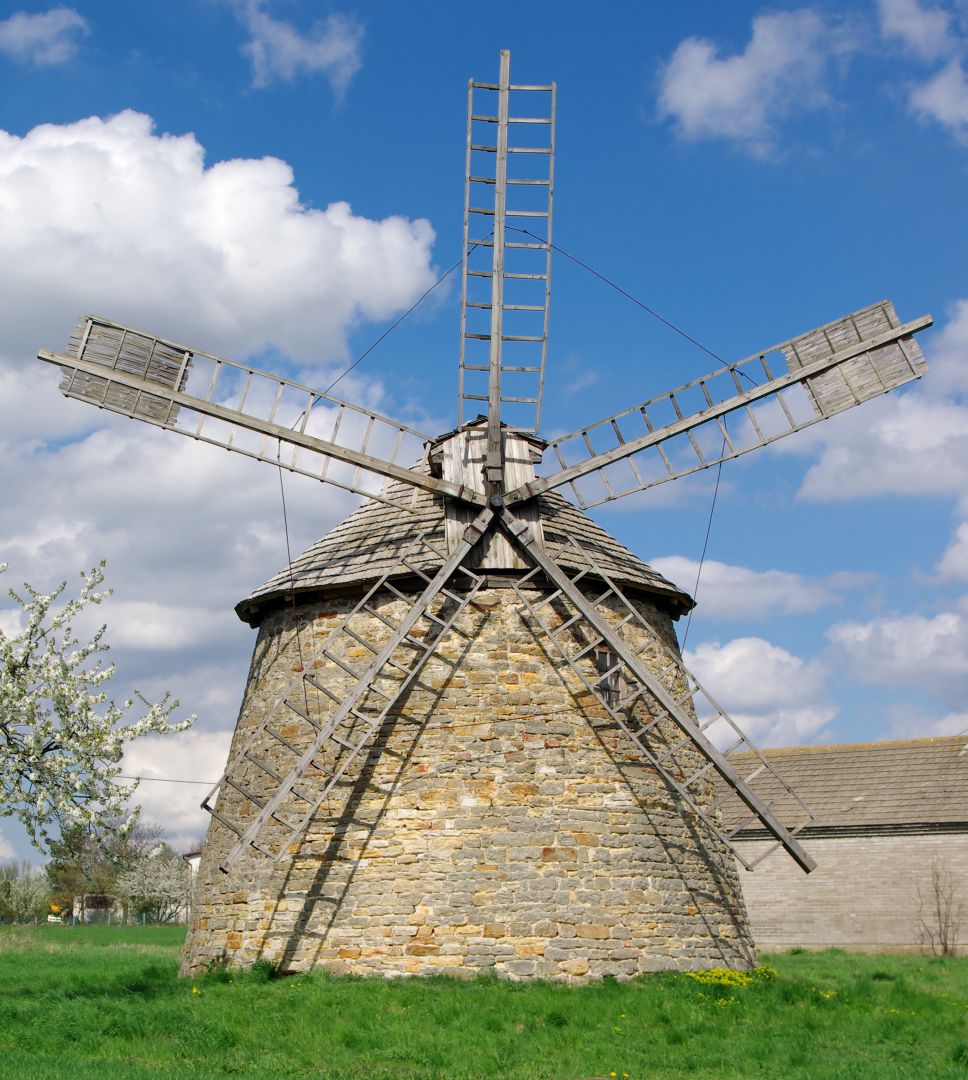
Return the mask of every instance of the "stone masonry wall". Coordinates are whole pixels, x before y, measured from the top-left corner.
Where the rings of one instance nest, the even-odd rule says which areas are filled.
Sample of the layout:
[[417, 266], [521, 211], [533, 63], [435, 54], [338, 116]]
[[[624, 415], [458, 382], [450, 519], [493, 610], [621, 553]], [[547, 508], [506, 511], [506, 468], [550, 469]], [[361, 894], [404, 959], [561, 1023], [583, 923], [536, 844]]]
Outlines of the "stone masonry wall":
[[[337, 970], [388, 975], [491, 971], [510, 978], [582, 979], [674, 968], [745, 967], [755, 961], [733, 858], [688, 814], [570, 671], [562, 672], [526, 623], [511, 589], [489, 589], [467, 610], [383, 726], [369, 755], [362, 753], [312, 821], [305, 836], [277, 865], [253, 852], [224, 874], [217, 870], [234, 837], [214, 819], [210, 828], [196, 881], [192, 923], [182, 968], [185, 975], [216, 963], [247, 964], [264, 957], [291, 972], [321, 964]], [[268, 712], [299, 746], [309, 738], [282, 699], [305, 691], [305, 670], [340, 691], [350, 680], [313, 653], [350, 604], [336, 601], [301, 608], [298, 639], [286, 612], [269, 617], [260, 631], [232, 752]], [[675, 640], [669, 617], [643, 600], [638, 605], [670, 644]], [[224, 785], [219, 810], [230, 815], [254, 811]], [[376, 608], [399, 619], [406, 606], [387, 595]], [[365, 632], [378, 642], [389, 632], [372, 618]], [[695, 752], [680, 752], [678, 768], [695, 770]], [[364, 665], [367, 651], [346, 649], [347, 660]], [[272, 740], [263, 735], [258, 753], [273, 756]]]
[[[756, 947], [764, 951], [778, 951], [800, 946], [812, 949], [835, 947], [851, 950], [877, 952], [917, 952], [922, 949], [921, 914], [930, 922], [932, 863], [951, 873], [956, 888], [955, 903], [968, 912], [968, 834], [876, 834], [866, 836], [811, 838], [802, 841], [819, 866], [806, 876], [792, 862], [773, 855], [750, 872], [739, 871]], [[743, 842], [742, 846], [752, 858], [758, 842]]]

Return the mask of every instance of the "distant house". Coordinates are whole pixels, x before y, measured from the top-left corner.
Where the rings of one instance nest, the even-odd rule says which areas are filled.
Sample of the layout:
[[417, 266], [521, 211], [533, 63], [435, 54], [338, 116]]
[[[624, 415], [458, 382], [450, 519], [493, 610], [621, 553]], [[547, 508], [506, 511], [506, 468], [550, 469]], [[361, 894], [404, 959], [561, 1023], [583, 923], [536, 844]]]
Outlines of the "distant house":
[[[958, 736], [903, 741], [765, 750], [765, 755], [816, 814], [816, 821], [798, 835], [819, 866], [807, 876], [790, 860], [777, 853], [741, 876], [754, 939], [761, 950], [838, 947], [850, 950], [900, 952], [932, 951], [925, 935], [939, 931], [936, 901], [947, 901], [951, 919], [963, 912], [960, 953], [968, 953], [968, 739]], [[738, 834], [745, 857], [754, 858], [768, 843], [764, 836], [752, 831]]]
[[185, 921], [190, 921], [192, 908], [195, 880], [200, 864], [202, 853], [200, 849], [182, 854], [182, 858], [188, 867], [190, 876], [188, 895], [188, 901], [185, 911]]

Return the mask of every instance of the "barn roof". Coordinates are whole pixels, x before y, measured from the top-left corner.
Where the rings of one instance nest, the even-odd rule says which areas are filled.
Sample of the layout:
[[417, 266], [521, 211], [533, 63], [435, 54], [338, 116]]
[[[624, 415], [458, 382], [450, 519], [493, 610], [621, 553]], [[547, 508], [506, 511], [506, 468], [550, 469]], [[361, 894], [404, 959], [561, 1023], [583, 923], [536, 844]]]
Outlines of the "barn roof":
[[[413, 514], [374, 500], [362, 506], [293, 561], [292, 567], [283, 569], [236, 606], [239, 617], [255, 627], [270, 609], [294, 591], [297, 596], [324, 593], [372, 582], [388, 571], [403, 578], [413, 575], [402, 562], [403, 558], [424, 571], [437, 569], [442, 563], [416, 541], [421, 532], [440, 552], [446, 549], [444, 508], [440, 497], [391, 482], [384, 494], [411, 506]], [[675, 618], [694, 605], [690, 597], [640, 559], [562, 496], [552, 492], [539, 496], [539, 508], [546, 546], [557, 547], [569, 533], [585, 548], [608, 575], [621, 584], [663, 598]], [[581, 558], [564, 552], [558, 561], [567, 568], [582, 568]]]
[[[968, 825], [968, 737], [963, 735], [898, 741], [814, 746], [763, 750], [763, 754], [817, 815], [808, 831], [872, 829], [899, 827]], [[757, 781], [757, 790], [767, 796], [767, 773]], [[752, 760], [750, 755], [735, 754], [730, 761]]]

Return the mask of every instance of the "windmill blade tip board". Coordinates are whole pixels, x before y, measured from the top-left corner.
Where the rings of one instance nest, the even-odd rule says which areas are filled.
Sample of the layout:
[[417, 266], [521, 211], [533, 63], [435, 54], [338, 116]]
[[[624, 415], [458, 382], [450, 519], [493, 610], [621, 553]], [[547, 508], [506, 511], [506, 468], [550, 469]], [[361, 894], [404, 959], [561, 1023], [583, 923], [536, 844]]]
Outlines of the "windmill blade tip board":
[[804, 378], [801, 383], [817, 417], [829, 417], [922, 376], [929, 366], [913, 334], [932, 326], [933, 320], [929, 314], [905, 324], [901, 322], [891, 301], [882, 300], [778, 345], [790, 374], [818, 364], [824, 368], [818, 374]]
[[[178, 408], [165, 395], [165, 391], [183, 391], [191, 367], [193, 352], [187, 348], [94, 315], [81, 316], [72, 330], [64, 353], [39, 350], [38, 358], [62, 368], [60, 388], [65, 396], [169, 428], [177, 420]], [[115, 372], [133, 375], [160, 389], [158, 395], [133, 389], [111, 378]], [[89, 365], [85, 371], [79, 364]]]

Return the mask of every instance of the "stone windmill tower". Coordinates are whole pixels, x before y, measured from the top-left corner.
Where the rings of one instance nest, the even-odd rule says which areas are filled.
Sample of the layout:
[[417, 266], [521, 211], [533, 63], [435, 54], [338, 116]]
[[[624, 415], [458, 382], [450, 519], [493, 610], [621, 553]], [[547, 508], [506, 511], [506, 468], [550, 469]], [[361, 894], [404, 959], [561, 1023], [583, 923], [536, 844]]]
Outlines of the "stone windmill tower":
[[809, 872], [813, 864], [794, 836], [810, 813], [682, 664], [672, 624], [693, 602], [596, 525], [583, 510], [740, 455], [916, 378], [926, 366], [913, 336], [930, 318], [903, 324], [884, 301], [549, 443], [538, 437], [547, 345], [555, 104], [555, 86], [512, 86], [505, 52], [497, 83], [470, 83], [458, 427], [435, 438], [309, 387], [94, 317], [81, 320], [65, 352], [38, 355], [62, 368], [65, 394], [365, 495], [362, 507], [236, 609], [259, 633], [228, 765], [203, 805], [213, 815], [198, 877], [183, 972], [265, 957], [291, 971], [322, 964], [384, 975], [489, 969], [510, 977], [582, 978], [676, 967], [745, 966], [754, 960], [731, 842], [740, 829], [758, 828]]

